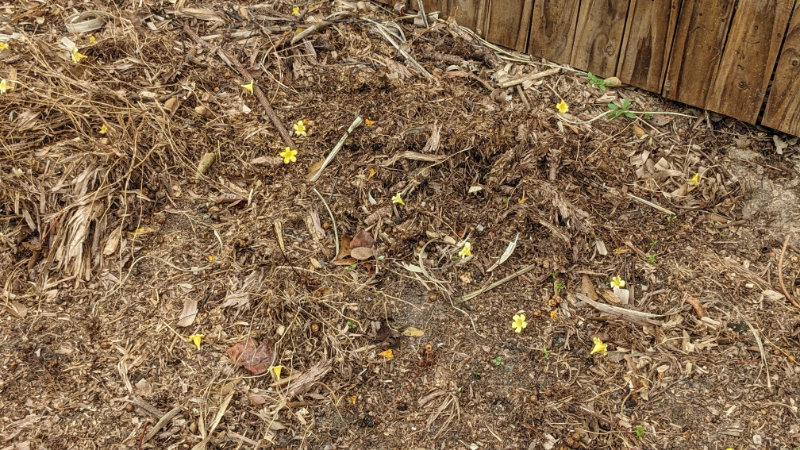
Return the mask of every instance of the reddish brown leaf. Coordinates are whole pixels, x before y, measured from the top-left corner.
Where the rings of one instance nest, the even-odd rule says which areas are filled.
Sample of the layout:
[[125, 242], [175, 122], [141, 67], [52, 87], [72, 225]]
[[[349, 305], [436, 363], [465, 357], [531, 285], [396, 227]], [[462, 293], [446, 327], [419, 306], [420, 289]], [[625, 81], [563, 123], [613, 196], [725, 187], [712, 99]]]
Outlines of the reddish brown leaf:
[[244, 369], [255, 375], [259, 375], [267, 372], [274, 361], [275, 355], [274, 345], [272, 341], [267, 338], [259, 344], [255, 339], [249, 338], [244, 341], [242, 341], [229, 348], [226, 352], [228, 356], [235, 365], [244, 367]]
[[350, 248], [357, 248], [364, 247], [371, 248], [375, 246], [375, 242], [371, 234], [365, 230], [360, 230], [353, 238], [350, 244]]

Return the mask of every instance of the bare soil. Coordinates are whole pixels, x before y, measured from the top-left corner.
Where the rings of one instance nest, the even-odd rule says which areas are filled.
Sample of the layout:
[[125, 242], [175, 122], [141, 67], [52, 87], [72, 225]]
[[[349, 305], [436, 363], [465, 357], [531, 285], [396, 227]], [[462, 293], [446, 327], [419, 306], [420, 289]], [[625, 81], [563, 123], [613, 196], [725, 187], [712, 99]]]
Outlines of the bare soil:
[[[339, 1], [309, 4], [185, 2], [20, 2], [0, 7], [0, 36], [10, 47], [0, 51], [0, 75], [12, 88], [0, 96], [0, 421], [0, 449], [171, 448], [546, 448], [790, 449], [800, 447], [800, 280], [800, 187], [799, 140], [661, 99], [628, 86], [601, 89], [570, 68], [503, 89], [502, 83], [559, 66], [491, 47], [451, 22], [438, 21], [428, 30], [378, 4]], [[252, 374], [225, 353], [249, 338], [264, 344], [274, 358], [267, 373]], [[86, 32], [67, 32], [70, 15], [96, 9], [105, 25]], [[309, 180], [358, 116], [362, 119], [314, 183]], [[609, 105], [626, 99], [635, 118], [608, 119]], [[376, 243], [351, 250], [347, 242], [364, 229]], [[628, 298], [609, 287], [614, 276], [625, 280]], [[297, 161], [285, 163], [279, 153], [293, 143]], [[524, 313], [528, 326], [516, 333], [511, 319]], [[607, 352], [591, 353], [596, 338], [607, 344]], [[307, 136], [295, 134], [292, 125], [304, 120]], [[490, 272], [512, 241], [514, 252]], [[204, 157], [215, 156], [209, 167], [197, 170]], [[198, 349], [188, 336], [203, 334]], [[253, 77], [255, 96], [244, 88]], [[556, 110], [562, 98], [570, 111]]]

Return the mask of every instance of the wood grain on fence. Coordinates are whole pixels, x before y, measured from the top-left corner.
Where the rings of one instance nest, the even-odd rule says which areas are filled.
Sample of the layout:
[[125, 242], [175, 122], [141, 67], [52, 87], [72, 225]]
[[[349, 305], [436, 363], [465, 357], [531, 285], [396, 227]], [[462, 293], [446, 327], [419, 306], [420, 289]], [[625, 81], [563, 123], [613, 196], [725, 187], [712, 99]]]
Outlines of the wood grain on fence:
[[533, 4], [533, 11], [528, 49], [530, 53], [557, 63], [566, 64], [570, 63], [580, 4], [580, 0], [536, 0]]
[[665, 97], [695, 106], [701, 107], [705, 106], [706, 98], [717, 71], [735, 2], [735, 0], [683, 0], [673, 46], [662, 93]]
[[717, 73], [706, 103], [705, 108], [751, 123], [755, 123], [762, 105], [788, 23], [794, 0], [740, 0], [736, 10]]
[[773, 82], [762, 121], [763, 125], [800, 136], [800, 0], [796, 3], [784, 44], [778, 60]]
[[660, 92], [663, 83], [677, 22], [680, 0], [631, 0], [629, 8], [617, 71], [617, 75], [622, 82], [654, 92]]
[[628, 0], [581, 0], [578, 24], [572, 54], [571, 65], [604, 77], [614, 76], [620, 49], [629, 2]]
[[533, 2], [529, 0], [489, 0], [486, 24], [485, 38], [489, 41], [522, 52], [526, 51], [530, 26]]

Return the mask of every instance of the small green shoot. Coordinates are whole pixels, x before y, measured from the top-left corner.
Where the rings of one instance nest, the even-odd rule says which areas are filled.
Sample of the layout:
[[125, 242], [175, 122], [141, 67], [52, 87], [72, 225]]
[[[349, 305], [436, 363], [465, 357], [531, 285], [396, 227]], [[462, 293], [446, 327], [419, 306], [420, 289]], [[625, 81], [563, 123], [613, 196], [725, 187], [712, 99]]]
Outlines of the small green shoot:
[[565, 287], [564, 283], [559, 281], [559, 282], [556, 283], [555, 288], [557, 292], [557, 293], [561, 293], [565, 288]]
[[600, 90], [602, 91], [606, 91], [607, 87], [606, 86], [605, 80], [596, 76], [590, 72], [586, 74], [589, 81], [589, 84], [596, 87]]
[[641, 440], [642, 440], [644, 433], [644, 426], [640, 424], [635, 427], [635, 433], [638, 439]]
[[651, 265], [655, 265], [656, 263], [656, 254], [651, 254], [647, 257], [646, 262]]
[[356, 322], [353, 321], [348, 319], [346, 323], [349, 329], [356, 329], [357, 327], [357, 326]]
[[676, 214], [671, 216], [667, 216], [666, 220], [667, 224], [672, 224], [677, 218]]
[[497, 366], [503, 366], [504, 364], [501, 357], [499, 356], [492, 360], [492, 363]]
[[555, 271], [553, 272], [552, 272], [551, 276], [553, 280], [556, 280], [557, 276], [557, 272]]
[[630, 106], [630, 100], [626, 98], [619, 106], [613, 103], [609, 103], [608, 107], [610, 110], [607, 117], [611, 120], [615, 120], [621, 116], [625, 115], [623, 116], [630, 118], [636, 118], [635, 114], [629, 110]]
[[346, 271], [350, 271], [354, 270], [357, 266], [357, 263], [355, 263], [345, 268]]
[[472, 376], [477, 379], [480, 379], [482, 375], [481, 372], [476, 370], [477, 371], [472, 371]]
[[550, 351], [548, 349], [544, 348], [542, 348], [541, 351], [543, 353], [545, 361], [546, 360], [548, 360]]

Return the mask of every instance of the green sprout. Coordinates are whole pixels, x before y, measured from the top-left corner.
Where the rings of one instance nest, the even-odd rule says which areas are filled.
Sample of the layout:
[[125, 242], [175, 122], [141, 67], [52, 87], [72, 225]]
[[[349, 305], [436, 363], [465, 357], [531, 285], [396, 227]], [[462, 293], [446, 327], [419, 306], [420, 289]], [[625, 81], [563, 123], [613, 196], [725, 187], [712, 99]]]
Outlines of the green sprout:
[[504, 365], [504, 362], [503, 362], [501, 357], [499, 356], [492, 360], [492, 363], [497, 366], [501, 366]]
[[613, 103], [609, 103], [608, 107], [610, 111], [607, 116], [611, 120], [615, 120], [621, 116], [625, 115], [623, 116], [630, 118], [636, 118], [635, 114], [629, 110], [630, 106], [630, 100], [626, 98], [619, 106]]
[[480, 371], [474, 370], [476, 371], [472, 371], [472, 376], [477, 379], [480, 379], [482, 375]]
[[355, 329], [357, 328], [357, 324], [353, 321], [348, 319], [346, 323], [349, 329]]
[[355, 263], [345, 268], [346, 271], [350, 271], [354, 270], [357, 266], [357, 263]]
[[644, 426], [640, 424], [635, 427], [635, 433], [638, 439], [641, 440], [642, 440], [644, 433]]
[[666, 221], [668, 224], [672, 224], [677, 218], [677, 216], [675, 215], [670, 215], [672, 216], [667, 216]]
[[548, 349], [544, 348], [542, 348], [541, 351], [543, 354], [546, 361], [549, 357], [549, 355], [550, 351]]
[[605, 80], [596, 76], [590, 72], [587, 75], [589, 82], [589, 84], [596, 87], [600, 90], [602, 91], [606, 91], [607, 87], [606, 86]]
[[655, 265], [656, 261], [656, 254], [651, 254], [647, 257], [646, 262], [651, 265]]
[[564, 283], [559, 281], [560, 282], [556, 283], [555, 288], [558, 293], [561, 293], [565, 288], [565, 287]]

